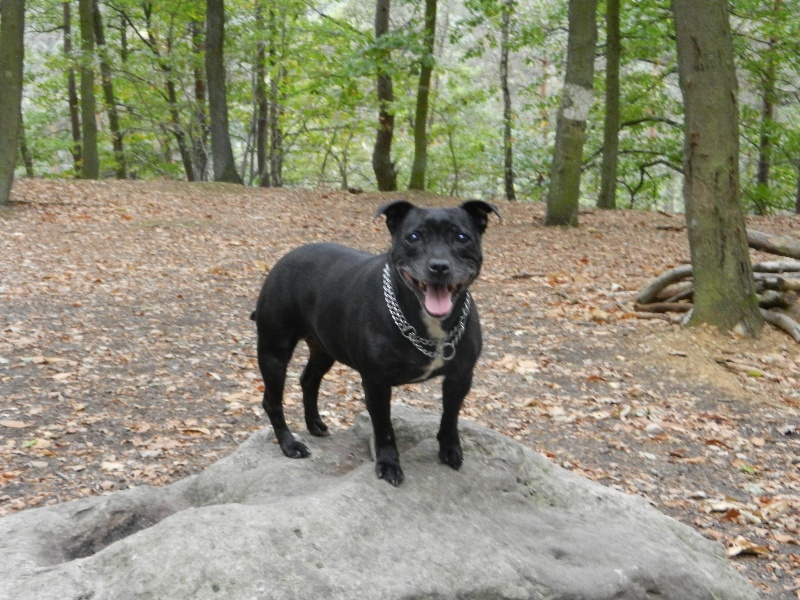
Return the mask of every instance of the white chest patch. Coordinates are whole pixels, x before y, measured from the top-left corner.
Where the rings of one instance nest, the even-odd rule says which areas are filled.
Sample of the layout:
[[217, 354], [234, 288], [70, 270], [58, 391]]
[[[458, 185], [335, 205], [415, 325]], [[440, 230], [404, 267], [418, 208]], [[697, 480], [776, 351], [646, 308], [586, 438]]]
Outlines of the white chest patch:
[[[447, 334], [442, 328], [440, 320], [432, 317], [423, 311], [422, 315], [423, 321], [427, 329], [429, 338], [437, 342], [437, 347], [442, 345], [447, 338]], [[419, 377], [417, 381], [422, 381], [428, 379], [432, 373], [443, 366], [445, 361], [441, 356], [437, 356], [430, 361], [423, 374]]]

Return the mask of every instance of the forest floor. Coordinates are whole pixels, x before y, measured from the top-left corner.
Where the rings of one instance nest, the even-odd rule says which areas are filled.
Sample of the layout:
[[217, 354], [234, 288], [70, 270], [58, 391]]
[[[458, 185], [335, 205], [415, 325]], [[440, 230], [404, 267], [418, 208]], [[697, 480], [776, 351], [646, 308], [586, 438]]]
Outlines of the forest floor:
[[[384, 194], [252, 189], [226, 185], [165, 182], [91, 182], [19, 180], [13, 190], [14, 205], [0, 214], [0, 514], [141, 485], [163, 485], [201, 470], [232, 451], [254, 431], [268, 425], [260, 405], [261, 383], [255, 359], [255, 331], [249, 317], [266, 271], [290, 247], [316, 240], [336, 241], [379, 253], [389, 246], [384, 223], [370, 221], [377, 205], [401, 196], [426, 205], [454, 204], [455, 200], [424, 194]], [[485, 236], [483, 274], [472, 290], [482, 313], [485, 348], [462, 416], [519, 440], [561, 466], [613, 488], [647, 498], [654, 506], [726, 546], [732, 564], [769, 598], [800, 599], [800, 345], [768, 326], [755, 342], [632, 313], [634, 293], [666, 269], [689, 260], [683, 216], [629, 211], [582, 212], [578, 229], [544, 228], [542, 205], [499, 202], [503, 222], [493, 219]], [[357, 374], [337, 364], [323, 383], [322, 412], [333, 431], [348, 427], [363, 407]], [[395, 401], [439, 411], [436, 382], [396, 389]], [[297, 358], [290, 368], [286, 413], [297, 432], [304, 431], [297, 377], [302, 365]], [[752, 218], [747, 224], [759, 230], [800, 237], [800, 218], [788, 217]]]

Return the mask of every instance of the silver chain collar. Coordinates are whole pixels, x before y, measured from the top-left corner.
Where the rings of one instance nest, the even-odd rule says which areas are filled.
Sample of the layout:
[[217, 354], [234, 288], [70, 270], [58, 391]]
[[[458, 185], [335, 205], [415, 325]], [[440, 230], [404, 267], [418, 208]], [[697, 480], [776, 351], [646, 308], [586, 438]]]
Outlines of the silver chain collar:
[[469, 293], [466, 294], [464, 306], [456, 327], [443, 339], [432, 339], [420, 337], [413, 326], [406, 320], [397, 301], [391, 283], [391, 268], [387, 262], [383, 270], [383, 288], [385, 301], [394, 322], [401, 332], [420, 352], [433, 359], [440, 358], [446, 361], [452, 360], [456, 353], [456, 347], [464, 333], [467, 319], [469, 315], [471, 302]]

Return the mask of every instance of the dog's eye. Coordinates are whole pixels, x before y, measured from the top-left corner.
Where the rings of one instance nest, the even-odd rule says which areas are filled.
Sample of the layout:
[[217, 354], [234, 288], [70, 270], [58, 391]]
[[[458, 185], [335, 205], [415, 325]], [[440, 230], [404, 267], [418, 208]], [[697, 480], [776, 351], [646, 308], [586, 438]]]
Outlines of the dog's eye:
[[421, 240], [421, 236], [418, 231], [414, 231], [412, 232], [406, 236], [405, 240], [409, 243], [415, 243], [420, 241]]
[[466, 233], [460, 232], [456, 234], [456, 241], [460, 243], [465, 243], [471, 240], [470, 239], [470, 238]]

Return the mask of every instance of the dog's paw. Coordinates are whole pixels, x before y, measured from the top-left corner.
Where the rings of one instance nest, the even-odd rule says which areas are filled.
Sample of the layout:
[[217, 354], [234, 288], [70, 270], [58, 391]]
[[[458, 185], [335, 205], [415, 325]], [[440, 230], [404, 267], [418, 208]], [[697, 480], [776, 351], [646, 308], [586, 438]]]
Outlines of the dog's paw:
[[455, 470], [459, 470], [463, 462], [463, 453], [460, 445], [454, 445], [456, 446], [440, 447], [439, 456], [441, 462], [449, 466]]
[[318, 418], [307, 423], [308, 432], [317, 437], [325, 437], [331, 435], [328, 426], [320, 419]]
[[280, 444], [281, 449], [285, 456], [292, 458], [305, 458], [310, 456], [310, 451], [306, 445], [293, 438], [285, 441]]
[[404, 481], [404, 474], [398, 462], [394, 461], [379, 461], [376, 462], [376, 474], [379, 479], [383, 479], [395, 487], [399, 486]]

